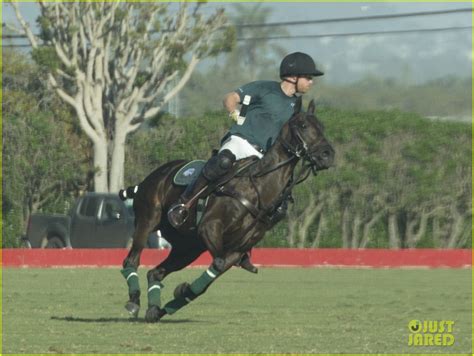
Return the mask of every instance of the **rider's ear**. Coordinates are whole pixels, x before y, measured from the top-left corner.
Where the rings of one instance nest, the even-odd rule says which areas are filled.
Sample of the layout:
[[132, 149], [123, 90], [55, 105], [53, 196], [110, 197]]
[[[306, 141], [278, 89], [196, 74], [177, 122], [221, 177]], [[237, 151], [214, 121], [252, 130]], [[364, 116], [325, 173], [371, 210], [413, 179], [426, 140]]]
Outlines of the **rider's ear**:
[[312, 99], [309, 104], [308, 106], [307, 113], [311, 114], [312, 115], [313, 115], [315, 110], [315, 106], [314, 99]]
[[294, 114], [298, 114], [297, 113], [301, 112], [302, 104], [302, 98], [303, 97], [299, 96], [296, 101], [295, 103], [294, 110]]

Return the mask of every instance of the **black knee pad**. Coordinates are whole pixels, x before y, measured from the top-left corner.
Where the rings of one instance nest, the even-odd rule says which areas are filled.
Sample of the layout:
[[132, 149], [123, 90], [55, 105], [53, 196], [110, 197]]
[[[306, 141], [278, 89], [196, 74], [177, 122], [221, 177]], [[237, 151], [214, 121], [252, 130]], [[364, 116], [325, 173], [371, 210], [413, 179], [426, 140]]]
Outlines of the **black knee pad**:
[[203, 169], [203, 174], [206, 179], [210, 181], [213, 181], [223, 176], [229, 172], [233, 166], [236, 159], [235, 155], [229, 150], [223, 150], [217, 155], [210, 158]]
[[236, 159], [235, 155], [229, 150], [225, 149], [218, 154], [219, 163], [220, 169], [228, 171], [232, 167]]

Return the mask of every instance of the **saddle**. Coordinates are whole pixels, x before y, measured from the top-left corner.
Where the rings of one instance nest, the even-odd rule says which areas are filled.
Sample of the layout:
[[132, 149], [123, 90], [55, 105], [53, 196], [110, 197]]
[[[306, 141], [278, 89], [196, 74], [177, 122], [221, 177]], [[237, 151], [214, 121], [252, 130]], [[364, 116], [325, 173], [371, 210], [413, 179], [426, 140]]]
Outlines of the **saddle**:
[[[215, 181], [211, 183], [194, 198], [192, 205], [194, 205], [195, 211], [195, 226], [197, 227], [199, 224], [208, 202], [209, 195], [223, 189], [221, 188], [234, 178], [242, 175], [246, 172], [260, 160], [255, 155], [248, 158], [236, 161], [229, 172]], [[181, 168], [178, 171], [173, 178], [173, 182], [175, 185], [185, 187], [193, 183], [194, 180], [198, 178], [207, 161], [203, 160], [194, 160], [187, 163]]]
[[[182, 186], [185, 187], [193, 182], [199, 176], [207, 161], [203, 160], [193, 160], [184, 165], [182, 168], [180, 168], [173, 178], [173, 183], [178, 186]], [[251, 155], [251, 157], [244, 159], [236, 161], [234, 165], [230, 171], [225, 175], [212, 184], [213, 189], [223, 186], [235, 177], [243, 174], [255, 164], [260, 160], [256, 157]], [[208, 194], [213, 191], [209, 191], [210, 186], [207, 191]]]

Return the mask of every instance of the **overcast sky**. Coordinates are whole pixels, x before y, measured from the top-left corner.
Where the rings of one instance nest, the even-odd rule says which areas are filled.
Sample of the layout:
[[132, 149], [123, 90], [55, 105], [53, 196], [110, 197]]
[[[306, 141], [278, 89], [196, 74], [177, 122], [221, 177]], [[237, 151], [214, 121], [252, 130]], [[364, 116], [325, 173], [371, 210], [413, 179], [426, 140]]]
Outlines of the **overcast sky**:
[[[311, 54], [326, 73], [325, 80], [334, 83], [352, 82], [368, 75], [383, 77], [399, 77], [413, 84], [448, 75], [454, 75], [465, 78], [471, 77], [472, 46], [472, 30], [449, 31], [383, 35], [277, 40], [275, 42], [289, 51], [303, 51]], [[271, 14], [269, 22], [279, 22], [311, 20], [431, 11], [465, 8], [471, 8], [471, 3], [425, 3], [268, 3], [261, 5], [268, 8]], [[377, 20], [341, 22], [319, 24], [286, 26], [291, 35], [313, 35], [375, 31], [384, 31], [456, 27], [472, 25], [471, 12]], [[37, 3], [21, 3], [21, 9], [27, 21], [33, 24], [38, 13]], [[3, 2], [3, 22], [14, 22], [14, 15], [9, 6]], [[214, 7], [225, 7], [227, 12], [232, 12], [233, 3], [209, 3], [206, 12], [211, 13]]]

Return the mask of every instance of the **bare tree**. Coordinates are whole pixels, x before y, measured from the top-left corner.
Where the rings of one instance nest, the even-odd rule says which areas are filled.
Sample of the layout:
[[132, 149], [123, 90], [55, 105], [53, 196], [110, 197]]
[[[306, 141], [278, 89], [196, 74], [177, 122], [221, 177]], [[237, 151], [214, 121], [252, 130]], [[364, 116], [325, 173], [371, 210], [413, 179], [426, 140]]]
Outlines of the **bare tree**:
[[[318, 195], [311, 192], [304, 200], [304, 204], [299, 204], [299, 207], [291, 206], [288, 210], [288, 231], [287, 240], [289, 245], [293, 247], [303, 248], [307, 246], [312, 238], [309, 233], [311, 227], [316, 220], [320, 217], [320, 224], [325, 222], [324, 221], [321, 216], [323, 210], [327, 204], [327, 195], [323, 193]], [[323, 227], [318, 224], [318, 234], [313, 240], [311, 247], [317, 247], [321, 238]], [[314, 242], [315, 238], [319, 241]]]
[[182, 89], [200, 60], [231, 48], [234, 39], [232, 30], [220, 31], [227, 20], [222, 9], [206, 19], [199, 13], [200, 3], [196, 3], [192, 9], [185, 3], [175, 4], [161, 3], [85, 2], [39, 2], [41, 13], [39, 20], [41, 34], [37, 38], [23, 18], [16, 3], [11, 3], [21, 27], [21, 31], [26, 34], [33, 48], [33, 55], [49, 67], [49, 82], [60, 97], [74, 109], [82, 129], [93, 143], [95, 175], [94, 180], [95, 191], [116, 191], [123, 186], [124, 174], [125, 140], [128, 134], [136, 130], [146, 120], [153, 117]]

